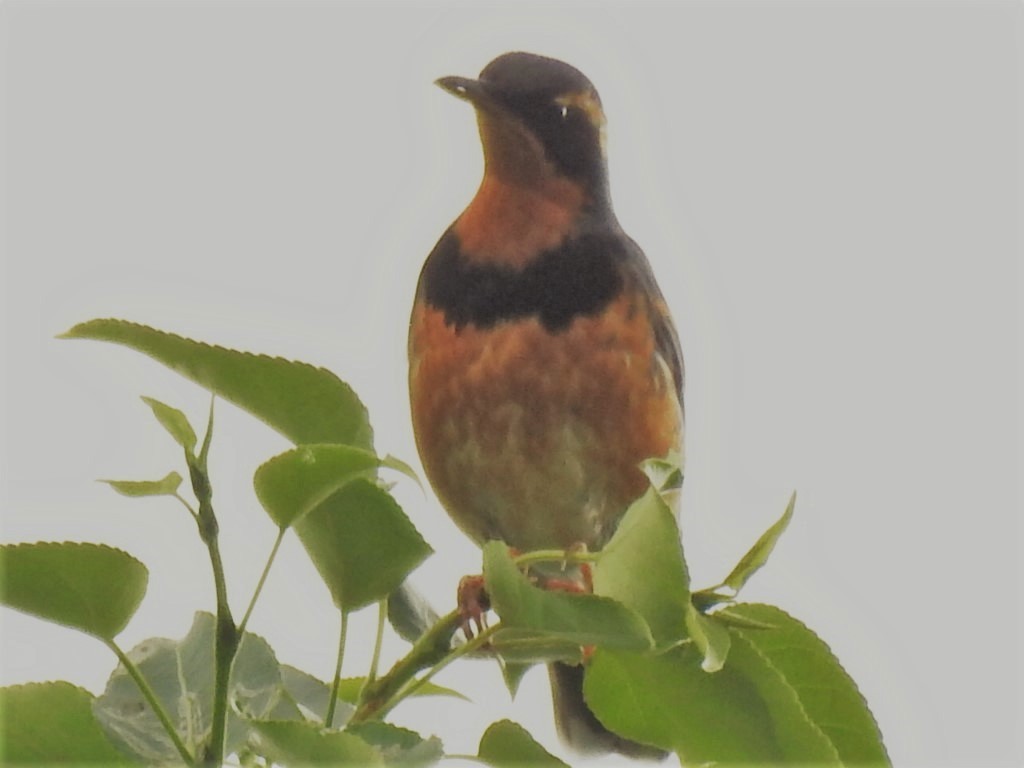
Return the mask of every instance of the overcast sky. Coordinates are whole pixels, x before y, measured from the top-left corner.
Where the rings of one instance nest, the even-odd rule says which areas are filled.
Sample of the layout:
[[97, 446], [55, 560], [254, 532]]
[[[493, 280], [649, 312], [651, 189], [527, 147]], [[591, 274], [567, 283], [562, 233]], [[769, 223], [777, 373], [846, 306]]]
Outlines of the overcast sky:
[[[695, 585], [715, 584], [798, 490], [796, 517], [770, 563], [749, 585], [745, 598], [779, 604], [819, 632], [859, 683], [898, 766], [1012, 765], [1021, 762], [1020, 337], [1018, 149], [1020, 6], [1010, 3], [509, 4], [149, 3], [7, 3], [3, 4], [4, 165], [2, 496], [2, 540], [100, 540], [131, 551], [151, 568], [150, 593], [120, 641], [186, 634], [193, 610], [213, 607], [206, 562], [189, 516], [170, 501], [119, 498], [95, 478], [155, 478], [180, 467], [177, 452], [137, 396], [152, 395], [204, 421], [206, 394], [145, 358], [109, 345], [54, 340], [54, 335], [87, 318], [119, 316], [208, 341], [325, 365], [352, 384], [370, 408], [379, 448], [418, 465], [408, 417], [404, 336], [422, 258], [476, 190], [482, 162], [470, 108], [431, 85], [441, 75], [473, 75], [502, 51], [522, 49], [566, 59], [593, 79], [607, 108], [612, 195], [621, 223], [646, 250], [676, 318], [687, 364], [688, 468], [681, 524]], [[251, 471], [287, 443], [262, 425], [226, 404], [219, 411], [212, 462], [231, 596], [241, 612], [276, 533], [251, 492]], [[523, 723], [555, 752], [545, 674], [537, 669], [511, 703], [492, 664], [467, 662], [440, 677], [475, 700], [403, 704], [398, 722], [444, 737], [451, 752], [471, 752], [487, 723], [506, 716]], [[251, 623], [284, 660], [327, 679], [332, 671], [338, 617], [298, 543], [289, 537]], [[114, 660], [94, 639], [2, 609], [0, 683], [63, 678], [100, 692]], [[479, 555], [429, 496], [402, 482], [396, 494], [437, 553], [415, 576], [438, 607], [450, 607], [458, 577], [479, 570]], [[365, 672], [373, 614], [357, 615], [345, 674]]]

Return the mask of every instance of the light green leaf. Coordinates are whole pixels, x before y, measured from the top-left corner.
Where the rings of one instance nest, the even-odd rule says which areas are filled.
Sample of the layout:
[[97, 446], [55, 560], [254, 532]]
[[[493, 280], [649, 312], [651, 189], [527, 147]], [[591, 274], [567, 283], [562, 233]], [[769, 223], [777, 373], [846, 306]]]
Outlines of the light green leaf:
[[686, 618], [690, 602], [688, 573], [684, 559], [678, 526], [673, 514], [658, 492], [651, 488], [630, 506], [612, 538], [601, 552], [593, 570], [594, 592], [617, 600], [638, 612], [647, 623], [658, 647], [666, 647], [687, 637]]
[[[210, 613], [198, 612], [187, 636], [179, 641], [152, 637], [128, 651], [128, 658], [135, 664], [175, 723], [176, 729], [191, 753], [195, 754], [209, 736], [212, 725], [212, 707], [214, 688], [214, 638], [216, 619]], [[229, 685], [229, 714], [226, 749], [229, 753], [242, 747], [252, 732], [248, 718], [300, 718], [300, 711], [284, 686], [274, 654], [262, 638], [246, 632], [237, 652]], [[148, 764], [179, 761], [180, 757], [161, 724], [125, 668], [119, 665], [109, 678], [104, 693], [93, 702], [94, 714], [112, 740], [128, 753]]]
[[184, 413], [155, 399], [147, 397], [142, 397], [143, 401], [149, 405], [157, 419], [165, 429], [188, 454], [192, 455], [197, 444], [197, 438], [193, 428]]
[[775, 629], [779, 628], [774, 625], [758, 621], [741, 614], [734, 613], [731, 608], [725, 608], [714, 612], [713, 616], [718, 622], [727, 627], [735, 629], [758, 630]]
[[360, 477], [372, 477], [381, 462], [372, 452], [351, 446], [334, 444], [301, 445], [274, 457], [258, 468], [254, 476], [254, 484], [257, 497], [276, 525], [283, 529], [288, 527], [353, 479]]
[[117, 492], [125, 496], [132, 497], [165, 496], [175, 496], [183, 478], [179, 473], [172, 471], [163, 478], [155, 481], [135, 481], [103, 480], [99, 481], [109, 485]]
[[0, 688], [0, 765], [41, 765], [74, 764], [131, 765], [131, 761], [114, 747], [94, 718], [91, 709], [92, 693], [65, 682], [47, 682]]
[[529, 630], [555, 639], [583, 645], [636, 649], [649, 649], [652, 645], [650, 631], [641, 617], [631, 609], [611, 599], [594, 595], [542, 590], [532, 585], [516, 566], [503, 543], [492, 541], [485, 545], [483, 552], [485, 584], [495, 612], [501, 617], [503, 626], [508, 629]]
[[440, 740], [435, 737], [425, 739], [413, 731], [380, 721], [367, 721], [347, 728], [346, 732], [356, 736], [378, 749], [386, 765], [404, 768], [417, 768], [430, 765], [436, 765], [443, 757], [443, 746]]
[[[359, 695], [365, 683], [366, 677], [342, 678], [339, 684], [338, 695], [339, 700], [345, 702], [353, 704], [357, 703]], [[470, 701], [466, 696], [450, 688], [428, 682], [417, 688], [409, 697], [442, 696], [458, 698], [466, 701]]]
[[826, 644], [804, 625], [780, 609], [765, 604], [740, 604], [730, 608], [728, 613], [764, 625], [772, 625], [774, 629], [743, 630], [735, 634], [760, 653], [796, 692], [807, 716], [830, 738], [843, 762], [850, 765], [869, 765], [886, 766], [890, 764], [877, 724], [856, 685], [839, 663]]
[[381, 459], [381, 466], [397, 472], [414, 481], [419, 487], [421, 491], [424, 490], [423, 485], [417, 474], [409, 464], [396, 457], [389, 454]]
[[[320, 723], [324, 722], [331, 696], [331, 689], [327, 684], [311, 675], [289, 665], [280, 665], [281, 680], [287, 695], [305, 719]], [[335, 711], [335, 722], [345, 722], [351, 714], [352, 708], [344, 706]], [[286, 717], [276, 719], [291, 719]]]
[[734, 592], [739, 592], [752, 575], [766, 563], [778, 540], [788, 525], [792, 517], [795, 505], [796, 493], [794, 492], [791, 497], [782, 517], [771, 526], [758, 540], [755, 544], [743, 557], [722, 583], [722, 585], [731, 588]]
[[148, 572], [143, 564], [123, 551], [102, 545], [66, 542], [5, 545], [0, 546], [0, 581], [4, 586], [0, 598], [2, 604], [47, 620], [72, 627], [105, 640], [111, 640], [122, 631], [137, 609], [146, 591]]
[[138, 324], [120, 320], [104, 319], [78, 324], [60, 338], [100, 340], [120, 344], [148, 355], [220, 397], [248, 411], [295, 443], [340, 443], [372, 450], [372, 435], [366, 410], [351, 388], [329, 371], [303, 363], [227, 349], [195, 341]]
[[713, 673], [719, 671], [725, 664], [731, 645], [731, 636], [726, 626], [717, 621], [717, 616], [706, 616], [693, 607], [687, 613], [687, 626], [691, 637], [703, 657], [702, 668], [706, 673]]
[[276, 763], [284, 765], [310, 765], [323, 764], [349, 766], [376, 766], [385, 765], [382, 757], [376, 749], [355, 735], [343, 732], [325, 730], [313, 723], [301, 721], [256, 721], [251, 724], [258, 735], [258, 748], [263, 755]]
[[570, 768], [567, 764], [548, 752], [521, 726], [509, 720], [501, 720], [488, 727], [481, 739], [478, 750], [479, 759], [493, 768], [518, 768], [526, 766], [545, 766], [549, 768]]
[[339, 609], [352, 611], [378, 601], [397, 589], [409, 573], [421, 563], [432, 551], [392, 497], [372, 482], [358, 478], [349, 482], [295, 523], [295, 530], [322, 577]]
[[682, 453], [673, 450], [669, 455], [663, 458], [649, 458], [641, 463], [641, 469], [646, 474], [654, 489], [660, 493], [670, 493], [680, 490], [684, 479]]
[[823, 732], [808, 720], [794, 691], [767, 661], [747, 643], [735, 637], [727, 665], [715, 674], [706, 674], [701, 668], [701, 654], [690, 643], [656, 656], [600, 649], [595, 653], [585, 675], [584, 694], [588, 705], [605, 726], [627, 738], [676, 752], [683, 764], [739, 763], [759, 765], [805, 763], [819, 765], [841, 765], [835, 749]]

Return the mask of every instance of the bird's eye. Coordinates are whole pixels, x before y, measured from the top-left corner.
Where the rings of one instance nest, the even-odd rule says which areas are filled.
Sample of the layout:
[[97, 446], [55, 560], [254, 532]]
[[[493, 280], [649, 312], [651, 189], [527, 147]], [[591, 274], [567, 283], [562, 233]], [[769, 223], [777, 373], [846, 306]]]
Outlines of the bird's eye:
[[559, 105], [559, 112], [560, 116], [563, 120], [567, 119], [569, 112], [569, 106], [564, 104]]

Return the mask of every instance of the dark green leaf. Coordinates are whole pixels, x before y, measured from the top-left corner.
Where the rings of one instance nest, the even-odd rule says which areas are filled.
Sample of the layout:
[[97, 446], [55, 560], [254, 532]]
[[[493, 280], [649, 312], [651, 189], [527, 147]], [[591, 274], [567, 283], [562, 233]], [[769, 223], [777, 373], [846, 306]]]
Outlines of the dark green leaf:
[[533, 668], [534, 664], [530, 663], [525, 663], [503, 660], [501, 664], [501, 670], [503, 679], [508, 690], [512, 698], [515, 698], [522, 681], [528, 671]]
[[627, 738], [677, 752], [683, 764], [728, 763], [758, 764], [811, 763], [818, 765], [840, 765], [839, 757], [828, 738], [808, 720], [794, 691], [765, 659], [741, 638], [735, 638], [726, 666], [713, 675], [701, 670], [701, 654], [691, 643], [656, 656], [598, 649], [587, 670], [583, 695], [598, 718], [608, 727]]
[[593, 569], [594, 593], [616, 599], [638, 612], [646, 621], [658, 647], [668, 646], [686, 637], [686, 616], [689, 609], [689, 579], [675, 517], [658, 492], [651, 488], [628, 509], [613, 537], [602, 551]]
[[501, 720], [488, 727], [481, 739], [478, 751], [479, 759], [494, 768], [519, 768], [525, 766], [546, 766], [550, 768], [570, 768], [567, 764], [548, 752], [521, 726], [509, 720]]
[[443, 757], [443, 745], [437, 737], [424, 738], [413, 731], [380, 721], [368, 721], [349, 727], [346, 732], [357, 736], [378, 749], [386, 765], [407, 768], [418, 768], [423, 766], [434, 765]]
[[428, 602], [409, 582], [405, 581], [388, 597], [388, 619], [397, 634], [410, 643], [415, 643], [427, 630], [438, 622], [440, 617]]
[[132, 763], [114, 747], [94, 718], [91, 709], [92, 693], [65, 682], [47, 682], [0, 688], [0, 765], [34, 765], [77, 764], [126, 765]]
[[0, 546], [0, 581], [4, 586], [0, 599], [4, 605], [58, 623], [72, 627], [106, 640], [111, 640], [122, 631], [137, 609], [146, 591], [148, 572], [143, 564], [123, 551], [102, 545], [66, 542], [7, 545]]
[[165, 429], [188, 454], [193, 454], [197, 443], [197, 438], [193, 428], [184, 413], [155, 399], [147, 397], [142, 397], [143, 401], [149, 405], [157, 419]]
[[577, 644], [632, 649], [646, 649], [652, 646], [650, 631], [641, 617], [629, 608], [611, 599], [594, 595], [542, 590], [532, 585], [516, 566], [503, 543], [491, 541], [484, 548], [484, 573], [486, 586], [494, 609], [500, 617], [505, 628], [527, 630], [547, 635], [552, 638]]
[[307, 551], [321, 575], [339, 609], [353, 611], [384, 598], [399, 587], [409, 573], [421, 563], [432, 551], [391, 496], [372, 482], [355, 478], [299, 520], [294, 527]]
[[761, 604], [740, 604], [729, 609], [729, 614], [776, 628], [737, 632], [738, 636], [762, 655], [796, 692], [807, 717], [830, 738], [844, 763], [864, 765], [890, 765], [878, 726], [854, 682], [841, 666], [826, 644], [804, 625], [778, 608]]
[[131, 481], [103, 480], [99, 481], [109, 485], [117, 492], [125, 496], [132, 497], [165, 496], [175, 496], [183, 478], [179, 473], [172, 471], [163, 478], [156, 481]]
[[78, 324], [61, 337], [91, 339], [122, 344], [148, 355], [222, 398], [239, 406], [262, 420], [295, 443], [343, 443], [372, 450], [372, 433], [365, 408], [352, 390], [329, 371], [303, 363], [231, 350], [191, 340], [142, 325], [119, 320], [105, 319]]
[[[193, 755], [208, 737], [212, 726], [212, 706], [214, 687], [214, 645], [215, 619], [210, 613], [198, 612], [187, 636], [179, 642], [164, 638], [152, 638], [141, 643], [128, 652], [129, 659], [135, 664], [175, 723], [177, 731]], [[273, 652], [262, 638], [246, 632], [237, 653], [229, 686], [230, 707], [226, 746], [228, 752], [242, 748], [252, 728], [247, 718], [298, 718], [301, 714], [283, 684]], [[96, 717], [113, 741], [145, 763], [177, 762], [180, 757], [156, 716], [124, 667], [119, 665], [109, 679], [104, 693], [93, 702], [93, 710]]]
[[251, 725], [258, 734], [258, 745], [261, 753], [276, 763], [295, 766], [322, 764], [351, 766], [374, 766], [385, 765], [382, 757], [376, 749], [355, 735], [343, 732], [325, 730], [313, 723], [301, 721], [255, 721]]
[[320, 444], [300, 446], [273, 457], [258, 468], [254, 476], [254, 484], [257, 497], [278, 528], [287, 528], [350, 481], [359, 477], [372, 477], [381, 461], [370, 451], [345, 445]]
[[758, 540], [755, 544], [743, 557], [722, 583], [722, 586], [730, 587], [734, 592], [739, 592], [752, 575], [766, 563], [778, 540], [788, 525], [792, 517], [795, 505], [796, 493], [794, 492], [791, 497], [782, 517], [771, 526]]

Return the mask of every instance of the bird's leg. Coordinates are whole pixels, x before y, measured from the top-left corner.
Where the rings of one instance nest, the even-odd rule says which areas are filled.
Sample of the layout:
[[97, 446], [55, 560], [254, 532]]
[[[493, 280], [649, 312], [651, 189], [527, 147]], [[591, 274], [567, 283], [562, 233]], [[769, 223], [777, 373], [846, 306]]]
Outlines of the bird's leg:
[[491, 606], [489, 597], [486, 592], [483, 575], [468, 575], [460, 579], [457, 590], [457, 603], [462, 619], [462, 629], [468, 640], [472, 639], [474, 635], [473, 625], [475, 624], [477, 633], [486, 628], [486, 614]]

